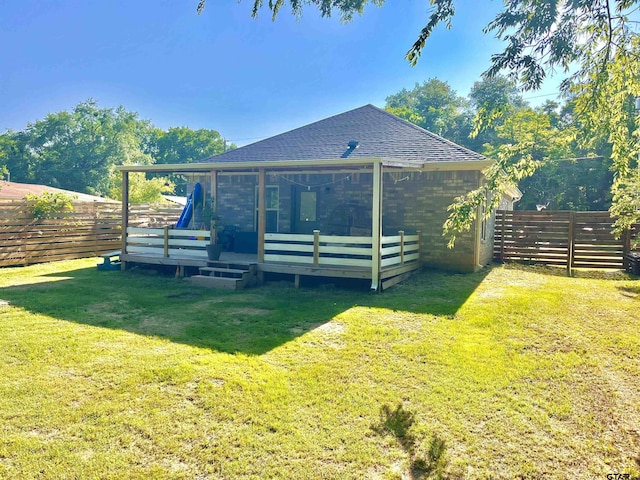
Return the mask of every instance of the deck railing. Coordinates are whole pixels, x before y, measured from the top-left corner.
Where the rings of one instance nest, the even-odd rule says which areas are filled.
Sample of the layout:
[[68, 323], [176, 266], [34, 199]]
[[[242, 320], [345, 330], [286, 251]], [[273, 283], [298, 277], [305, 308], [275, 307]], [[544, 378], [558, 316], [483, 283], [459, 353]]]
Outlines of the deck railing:
[[[371, 268], [373, 255], [373, 239], [369, 236], [346, 236], [324, 235], [317, 230], [312, 234], [265, 233], [265, 249], [264, 262], [269, 263], [289, 263], [322, 266], [338, 266]], [[166, 257], [207, 257], [206, 247], [210, 242], [210, 232], [202, 230], [176, 229], [167, 227], [161, 228], [150, 228], [128, 227], [127, 232], [127, 253]], [[406, 235], [402, 230], [396, 236], [383, 236], [381, 240], [380, 264], [382, 268], [418, 261], [420, 256], [420, 234]]]
[[209, 230], [176, 229], [167, 227], [161, 228], [147, 228], [129, 227], [127, 230], [127, 253], [167, 257], [207, 257], [206, 247], [210, 242], [211, 235]]
[[420, 234], [412, 235], [405, 235], [404, 231], [399, 231], [397, 236], [383, 236], [381, 244], [381, 267], [385, 267], [397, 265], [419, 260], [420, 254]]
[[[265, 249], [264, 262], [305, 264], [319, 266], [342, 266], [371, 268], [373, 255], [373, 239], [369, 236], [347, 236], [323, 235], [317, 230], [312, 234], [289, 234], [269, 233], [265, 234]], [[420, 235], [406, 235], [401, 231], [395, 236], [383, 236], [381, 244], [381, 267], [387, 267], [417, 261], [420, 255]]]

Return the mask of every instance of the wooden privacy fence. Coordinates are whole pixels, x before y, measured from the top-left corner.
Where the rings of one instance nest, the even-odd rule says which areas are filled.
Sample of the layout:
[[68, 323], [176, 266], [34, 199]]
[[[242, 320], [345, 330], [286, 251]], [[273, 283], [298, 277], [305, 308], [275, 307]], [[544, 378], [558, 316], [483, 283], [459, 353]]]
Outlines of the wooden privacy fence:
[[[72, 211], [55, 214], [53, 218], [35, 220], [27, 208], [27, 200], [0, 199], [0, 267], [29, 265], [30, 264], [97, 256], [103, 253], [119, 249], [121, 245], [121, 231], [122, 209], [120, 202], [74, 202]], [[130, 206], [130, 215], [129, 224], [133, 227], [145, 227], [162, 226], [176, 222], [182, 210], [180, 206], [140, 204]]]
[[570, 273], [572, 268], [623, 268], [623, 258], [630, 251], [631, 240], [638, 232], [637, 226], [617, 240], [612, 233], [614, 221], [608, 212], [539, 211], [497, 211], [496, 216], [494, 244], [494, 258], [499, 261], [510, 261], [565, 266]]

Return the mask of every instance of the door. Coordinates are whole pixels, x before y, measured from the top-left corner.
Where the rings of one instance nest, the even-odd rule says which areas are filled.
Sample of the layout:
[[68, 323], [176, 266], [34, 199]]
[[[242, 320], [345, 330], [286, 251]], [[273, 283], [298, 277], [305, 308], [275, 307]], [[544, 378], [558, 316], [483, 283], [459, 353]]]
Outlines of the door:
[[[279, 214], [279, 186], [268, 186], [265, 187], [266, 233], [274, 233], [278, 232]], [[254, 222], [255, 232], [258, 228], [258, 187], [255, 188], [255, 209]]]
[[292, 233], [310, 234], [314, 230], [319, 229], [318, 209], [319, 199], [319, 189], [297, 186], [292, 186], [292, 216], [291, 229]]

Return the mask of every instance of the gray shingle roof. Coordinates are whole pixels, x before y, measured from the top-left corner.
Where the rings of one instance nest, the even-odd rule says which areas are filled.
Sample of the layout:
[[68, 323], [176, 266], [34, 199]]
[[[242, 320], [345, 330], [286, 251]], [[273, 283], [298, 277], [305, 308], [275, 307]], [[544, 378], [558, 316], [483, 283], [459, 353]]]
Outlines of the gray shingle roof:
[[[482, 155], [467, 149], [374, 106], [369, 104], [245, 146], [201, 161], [204, 162], [239, 162], [336, 159], [343, 158], [395, 158], [406, 162], [427, 163], [450, 161], [478, 161], [487, 160]], [[358, 148], [351, 151], [348, 147], [348, 143], [354, 140], [358, 142]]]

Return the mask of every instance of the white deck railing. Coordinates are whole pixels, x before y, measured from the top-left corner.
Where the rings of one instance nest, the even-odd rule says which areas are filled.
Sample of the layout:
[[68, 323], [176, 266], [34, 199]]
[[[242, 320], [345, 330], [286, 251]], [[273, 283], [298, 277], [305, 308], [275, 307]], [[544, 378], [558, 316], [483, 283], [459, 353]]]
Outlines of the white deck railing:
[[206, 247], [210, 242], [211, 235], [210, 231], [206, 230], [175, 229], [167, 227], [161, 228], [147, 228], [129, 227], [127, 230], [127, 238], [126, 249], [127, 253], [136, 254], [169, 257], [207, 257]]
[[[287, 234], [269, 233], [265, 234], [265, 249], [264, 262], [305, 264], [319, 266], [343, 266], [372, 268], [373, 238], [368, 236], [345, 236], [323, 235], [317, 230], [312, 234]], [[401, 230], [398, 235], [382, 237], [381, 248], [381, 266], [386, 267], [415, 261], [419, 260], [419, 241], [420, 235], [406, 235]]]
[[[372, 251], [373, 239], [369, 236], [348, 236], [322, 235], [319, 230], [311, 234], [265, 233], [265, 249], [264, 262], [269, 263], [289, 263], [321, 266], [372, 267]], [[167, 257], [207, 257], [206, 247], [210, 242], [210, 231], [168, 228], [150, 228], [128, 227], [126, 253]], [[401, 230], [396, 236], [383, 236], [381, 240], [380, 264], [382, 268], [418, 261], [420, 256], [420, 234], [406, 235]]]
[[409, 262], [418, 261], [420, 256], [420, 233], [413, 235], [405, 235], [403, 231], [399, 231], [397, 236], [383, 236], [381, 244], [381, 267], [385, 267], [404, 264]]

